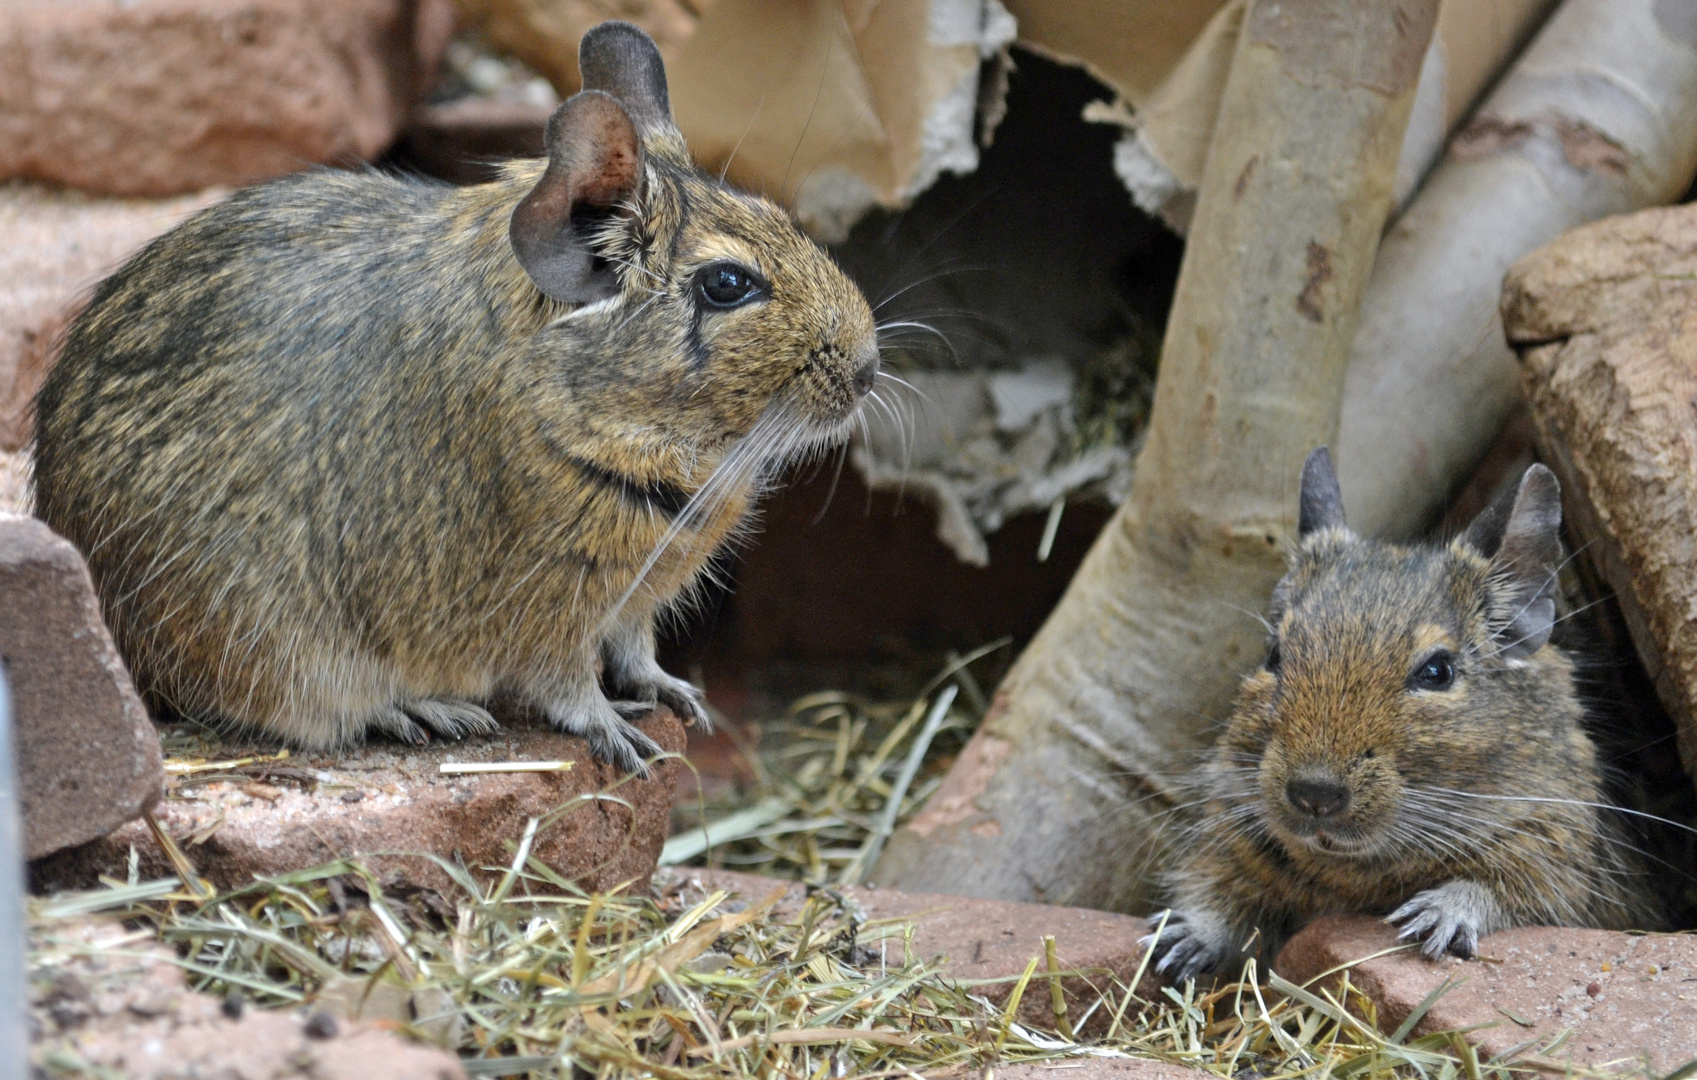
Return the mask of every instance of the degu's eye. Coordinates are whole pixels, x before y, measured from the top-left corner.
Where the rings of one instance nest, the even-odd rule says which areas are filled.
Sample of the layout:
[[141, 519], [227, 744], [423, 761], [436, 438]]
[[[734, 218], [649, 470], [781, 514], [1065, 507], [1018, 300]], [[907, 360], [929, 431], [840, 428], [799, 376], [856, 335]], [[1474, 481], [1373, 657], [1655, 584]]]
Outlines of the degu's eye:
[[697, 281], [697, 290], [701, 298], [707, 305], [718, 308], [732, 308], [764, 296], [765, 288], [760, 278], [751, 271], [735, 263], [722, 262], [710, 265], [700, 272]]
[[1410, 676], [1408, 682], [1410, 690], [1440, 691], [1449, 689], [1453, 686], [1456, 676], [1452, 654], [1447, 650], [1439, 649], [1428, 656], [1414, 671]]
[[1279, 643], [1275, 638], [1270, 647], [1264, 665], [1266, 670], [1275, 674], [1279, 672], [1282, 660]]

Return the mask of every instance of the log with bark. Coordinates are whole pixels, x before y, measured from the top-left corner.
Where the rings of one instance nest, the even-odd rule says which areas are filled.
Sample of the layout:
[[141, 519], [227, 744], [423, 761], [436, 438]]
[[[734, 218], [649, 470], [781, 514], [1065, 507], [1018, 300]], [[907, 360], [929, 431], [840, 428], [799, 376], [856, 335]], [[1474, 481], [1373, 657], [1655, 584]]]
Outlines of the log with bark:
[[1577, 229], [1517, 263], [1504, 288], [1502, 312], [1509, 339], [1517, 346], [1542, 456], [1560, 475], [1568, 518], [1583, 557], [1590, 560], [1618, 600], [1634, 645], [1664, 704], [1679, 726], [1679, 753], [1688, 773], [1697, 778], [1697, 205], [1643, 211]]
[[1305, 453], [1335, 436], [1348, 346], [1392, 194], [1399, 149], [1436, 12], [1436, 0], [1260, 0], [1248, 14], [1224, 94], [1163, 348], [1160, 382], [1131, 497], [1104, 531], [1060, 605], [999, 691], [998, 704], [926, 811], [894, 837], [874, 876], [879, 882], [920, 889], [1099, 906], [1134, 906], [1147, 894], [1136, 842], [1153, 835], [1161, 807], [1172, 800], [1169, 773], [1207, 740], [1242, 668], [1260, 658], [1265, 634], [1255, 617], [1282, 570], [1282, 545], [1294, 529], [1294, 484]]

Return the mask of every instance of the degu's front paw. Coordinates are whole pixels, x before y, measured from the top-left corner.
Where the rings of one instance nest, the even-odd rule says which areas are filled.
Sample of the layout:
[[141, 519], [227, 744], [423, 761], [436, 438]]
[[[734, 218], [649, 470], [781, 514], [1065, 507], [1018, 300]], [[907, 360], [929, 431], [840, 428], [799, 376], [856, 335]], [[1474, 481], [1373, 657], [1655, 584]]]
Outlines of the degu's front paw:
[[[1228, 958], [1231, 947], [1231, 936], [1224, 920], [1211, 912], [1194, 910], [1157, 913], [1150, 920], [1160, 931], [1143, 937], [1140, 943], [1150, 952], [1153, 969], [1171, 982], [1181, 984], [1204, 973], [1219, 970]], [[1163, 913], [1168, 917], [1165, 926], [1159, 927]]]
[[621, 696], [628, 697], [630, 701], [615, 704], [623, 715], [631, 716], [631, 710], [640, 707], [645, 711], [651, 710], [655, 702], [669, 710], [686, 726], [697, 726], [705, 733], [712, 732], [712, 723], [704, 707], [704, 692], [688, 681], [675, 677], [657, 668], [652, 671], [618, 680], [614, 688]]
[[[663, 748], [651, 738], [624, 718], [615, 705], [602, 700], [585, 707], [550, 706], [544, 710], [554, 728], [585, 738], [594, 757], [646, 779], [650, 774], [647, 762], [664, 754]], [[649, 709], [641, 709], [635, 715]]]
[[654, 691], [658, 702], [671, 710], [685, 725], [699, 728], [702, 733], [712, 733], [712, 722], [704, 706], [704, 693], [702, 689], [685, 680], [663, 673], [654, 683]]
[[1480, 936], [1498, 928], [1500, 921], [1500, 908], [1494, 896], [1483, 886], [1468, 880], [1455, 880], [1417, 894], [1390, 914], [1385, 921], [1400, 927], [1399, 940], [1417, 939], [1421, 941], [1420, 952], [1434, 962], [1448, 952], [1464, 959], [1475, 958]]

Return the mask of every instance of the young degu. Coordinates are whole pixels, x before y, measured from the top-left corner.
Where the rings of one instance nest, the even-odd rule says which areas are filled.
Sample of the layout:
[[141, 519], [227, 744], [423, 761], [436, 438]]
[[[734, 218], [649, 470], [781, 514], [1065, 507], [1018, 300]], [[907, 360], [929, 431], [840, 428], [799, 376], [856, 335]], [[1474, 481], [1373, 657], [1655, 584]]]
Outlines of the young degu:
[[652, 625], [736, 531], [775, 465], [839, 440], [880, 372], [876, 328], [864, 295], [776, 205], [730, 188], [695, 167], [672, 120], [662, 58], [637, 27], [609, 21], [587, 33], [579, 51], [584, 90], [561, 105], [546, 129], [547, 160], [509, 164], [498, 182], [462, 188], [373, 172], [316, 171], [247, 189], [155, 241], [97, 289], [38, 398], [35, 491], [39, 515], [85, 552], [119, 648], [151, 702], [212, 723], [246, 726], [307, 748], [343, 745], [375, 730], [409, 741], [492, 730], [488, 696], [508, 690], [620, 767], [637, 771], [660, 748], [628, 720], [660, 704], [703, 724], [699, 690], [657, 666]]
[[1602, 792], [1596, 749], [1585, 733], [1572, 660], [1551, 642], [1561, 550], [1559, 486], [1549, 469], [1533, 464], [1517, 488], [1446, 546], [1403, 546], [1363, 539], [1348, 530], [1329, 454], [1321, 448], [1310, 454], [1302, 471], [1298, 548], [1271, 604], [1272, 641], [1264, 666], [1245, 679], [1232, 715], [1198, 779], [1207, 801], [1170, 882], [1174, 908], [1154, 947], [1156, 969], [1174, 980], [1235, 969], [1251, 954], [1270, 961], [1288, 937], [1323, 913], [1383, 915], [1428, 956], [1473, 956], [1480, 935], [1523, 924], [1655, 929], [1663, 920]]

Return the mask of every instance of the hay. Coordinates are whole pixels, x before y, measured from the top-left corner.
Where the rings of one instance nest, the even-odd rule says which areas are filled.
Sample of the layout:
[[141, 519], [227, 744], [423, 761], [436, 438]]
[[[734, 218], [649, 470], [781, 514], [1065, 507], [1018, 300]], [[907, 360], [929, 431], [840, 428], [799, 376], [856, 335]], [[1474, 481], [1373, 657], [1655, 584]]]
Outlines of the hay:
[[459, 889], [455, 897], [389, 891], [357, 861], [340, 861], [199, 901], [172, 881], [128, 884], [34, 903], [31, 965], [38, 984], [78, 949], [76, 935], [53, 932], [57, 924], [105, 911], [141, 931], [113, 939], [119, 949], [148, 938], [173, 943], [193, 986], [216, 995], [241, 994], [256, 1005], [342, 1009], [363, 1001], [407, 1000], [396, 1027], [459, 1051], [472, 1076], [660, 1078], [686, 1080], [749, 1076], [813, 1078], [980, 1075], [998, 1065], [1089, 1057], [1140, 1057], [1196, 1066], [1222, 1076], [1505, 1080], [1541, 1061], [1479, 1061], [1457, 1036], [1384, 1036], [1374, 1028], [1371, 1002], [1345, 988], [1353, 1015], [1333, 996], [1249, 971], [1244, 981], [1207, 992], [1190, 987], [1147, 1001], [1109, 973], [1095, 972], [1101, 996], [1074, 1013], [1077, 1027], [1106, 1032], [1098, 1038], [1074, 1038], [1014, 1021], [1025, 994], [1050, 993], [1053, 981], [1035, 955], [1001, 1008], [985, 1000], [983, 981], [952, 979], [939, 958], [914, 956], [909, 922], [867, 921], [852, 900], [831, 889], [814, 890], [799, 911], [779, 914], [773, 897], [745, 906], [718, 892], [690, 901], [688, 889], [650, 897], [582, 894], [527, 855], [533, 830], [519, 839], [511, 867], [483, 878], [442, 860]]
[[[505, 867], [474, 869], [431, 855], [453, 883], [451, 895], [387, 885], [358, 860], [347, 859], [217, 894], [195, 878], [107, 883], [104, 889], [33, 902], [31, 966], [38, 987], [79, 950], [135, 948], [142, 940], [170, 943], [194, 988], [268, 1007], [306, 1008], [387, 1021], [409, 1035], [456, 1050], [472, 1076], [687, 1080], [755, 1076], [824, 1080], [991, 1075], [997, 1066], [1096, 1057], [1146, 1058], [1198, 1067], [1223, 1077], [1499, 1080], [1550, 1068], [1551, 1046], [1526, 1046], [1503, 1060], [1481, 1061], [1457, 1033], [1408, 1038], [1414, 1019], [1389, 1037], [1376, 1030], [1373, 1003], [1343, 984], [1338, 994], [1295, 986], [1250, 967], [1241, 983], [1139, 996], [1143, 973], [1057, 971], [1054, 956], [1033, 955], [1020, 977], [997, 980], [953, 979], [943, 958], [915, 955], [911, 922], [868, 919], [853, 900], [828, 884], [861, 881], [891, 830], [922, 804], [982, 716], [987, 703], [969, 668], [992, 648], [954, 659], [911, 703], [880, 703], [841, 693], [812, 694], [791, 706], [759, 760], [756, 789], [694, 806], [694, 823], [667, 844], [669, 860], [702, 859], [815, 882], [800, 910], [780, 910], [779, 893], [749, 905], [689, 882], [646, 894], [585, 895], [529, 854], [544, 821], [532, 820]], [[167, 747], [177, 783], [201, 782], [281, 762], [217, 761], [206, 743], [188, 739]], [[95, 947], [64, 926], [94, 916], [122, 918], [133, 931]], [[1028, 993], [1050, 999], [1054, 1031], [1015, 1020]], [[1065, 1000], [1059, 979], [1084, 974], [1098, 990], [1094, 1001]], [[986, 994], [990, 983], [1013, 983], [1007, 994]]]
[[1007, 645], [1001, 640], [964, 656], [952, 656], [941, 672], [908, 701], [875, 701], [839, 690], [811, 694], [792, 703], [781, 718], [762, 723], [760, 752], [744, 754], [756, 772], [751, 791], [727, 791], [674, 808], [674, 831], [661, 856], [661, 865], [706, 864], [819, 884], [863, 884], [886, 839], [922, 807], [984, 715], [988, 702], [971, 668]]

